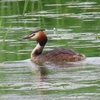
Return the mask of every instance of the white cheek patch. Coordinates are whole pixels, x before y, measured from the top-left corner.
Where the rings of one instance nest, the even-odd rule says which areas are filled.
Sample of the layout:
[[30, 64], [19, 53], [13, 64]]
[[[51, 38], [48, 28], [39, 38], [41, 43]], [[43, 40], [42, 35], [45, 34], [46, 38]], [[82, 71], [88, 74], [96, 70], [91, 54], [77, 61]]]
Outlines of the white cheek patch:
[[30, 34], [30, 38], [33, 39], [37, 40], [39, 37], [39, 32], [32, 34]]
[[38, 39], [39, 35], [40, 34], [36, 33], [31, 37], [34, 39]]

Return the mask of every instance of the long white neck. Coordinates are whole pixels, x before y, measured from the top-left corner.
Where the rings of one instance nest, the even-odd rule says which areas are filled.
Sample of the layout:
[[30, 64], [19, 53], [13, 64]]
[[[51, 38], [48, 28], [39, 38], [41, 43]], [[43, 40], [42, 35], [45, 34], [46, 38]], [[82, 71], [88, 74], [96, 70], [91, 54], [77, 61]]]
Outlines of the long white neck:
[[37, 56], [41, 54], [43, 50], [44, 46], [40, 46], [39, 42], [33, 50], [31, 54], [31, 58], [33, 56]]

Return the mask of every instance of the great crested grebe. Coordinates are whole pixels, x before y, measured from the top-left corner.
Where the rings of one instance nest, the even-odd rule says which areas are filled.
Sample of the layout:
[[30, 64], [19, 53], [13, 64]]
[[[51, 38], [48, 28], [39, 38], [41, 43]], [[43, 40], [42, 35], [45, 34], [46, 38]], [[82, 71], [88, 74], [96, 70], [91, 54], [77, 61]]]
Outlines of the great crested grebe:
[[27, 38], [35, 39], [37, 41], [37, 45], [36, 46], [33, 50], [31, 54], [31, 60], [34, 62], [39, 62], [52, 61], [56, 62], [57, 61], [61, 61], [72, 62], [84, 60], [86, 58], [84, 54], [81, 54], [72, 50], [68, 49], [65, 49], [61, 48], [56, 50], [52, 50], [42, 54], [42, 52], [46, 43], [47, 43], [47, 37], [43, 31], [45, 31], [41, 29], [41, 30], [34, 31], [29, 35], [22, 38], [23, 39], [29, 39]]

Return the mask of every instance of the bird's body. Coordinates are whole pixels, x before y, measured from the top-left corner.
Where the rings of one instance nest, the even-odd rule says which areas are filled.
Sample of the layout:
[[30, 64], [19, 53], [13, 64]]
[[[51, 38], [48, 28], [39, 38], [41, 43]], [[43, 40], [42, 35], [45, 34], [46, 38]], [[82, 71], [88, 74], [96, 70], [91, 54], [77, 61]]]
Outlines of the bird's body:
[[38, 55], [34, 55], [34, 53], [32, 53], [31, 60], [35, 62], [37, 62], [40, 61], [38, 62], [50, 61], [54, 62], [59, 61], [65, 61], [69, 62], [80, 61], [85, 59], [85, 56], [82, 54], [80, 54], [72, 50], [68, 49], [67, 49], [61, 48], [63, 49], [58, 49], [52, 50], [42, 54]]
[[34, 62], [40, 62], [53, 61], [51, 62], [61, 61], [72, 62], [84, 60], [86, 58], [84, 54], [81, 54], [70, 49], [66, 49], [62, 48], [49, 51], [45, 53], [42, 53], [42, 52], [47, 41], [47, 37], [43, 31], [44, 30], [40, 30], [32, 32], [29, 36], [24, 37], [23, 39], [26, 39], [30, 38], [37, 39], [35, 40], [39, 43], [37, 45], [33, 50], [31, 54], [31, 60]]

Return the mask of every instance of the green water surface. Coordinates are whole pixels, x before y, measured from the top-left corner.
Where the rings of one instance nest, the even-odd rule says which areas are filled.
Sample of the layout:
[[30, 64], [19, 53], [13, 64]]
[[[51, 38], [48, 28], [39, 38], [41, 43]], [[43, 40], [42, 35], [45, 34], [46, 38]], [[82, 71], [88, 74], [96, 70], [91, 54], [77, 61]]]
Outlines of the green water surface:
[[[0, 0], [0, 100], [99, 100], [100, 96], [100, 76], [100, 47], [100, 0]], [[34, 65], [30, 60], [30, 54], [32, 50], [36, 45], [36, 41], [28, 40], [22, 41], [21, 38], [25, 36], [31, 32], [38, 29], [45, 29], [45, 33], [46, 33], [48, 37], [48, 41], [43, 52], [58, 48], [69, 48], [82, 53], [86, 55], [87, 59], [81, 63], [75, 64], [75, 67], [62, 68], [55, 64], [47, 63], [42, 66]]]

